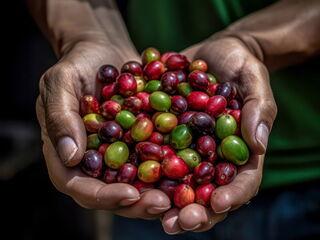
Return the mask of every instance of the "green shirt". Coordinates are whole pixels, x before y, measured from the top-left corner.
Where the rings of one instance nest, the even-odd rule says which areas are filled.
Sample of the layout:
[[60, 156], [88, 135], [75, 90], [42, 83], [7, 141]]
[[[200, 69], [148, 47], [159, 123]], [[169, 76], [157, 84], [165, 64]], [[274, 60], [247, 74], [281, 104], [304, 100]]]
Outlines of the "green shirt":
[[[319, 99], [320, 83], [320, 59], [316, 58], [302, 65], [291, 67], [271, 74], [271, 84], [278, 107], [278, 115], [271, 133], [267, 152], [262, 187], [269, 187], [281, 186], [320, 178], [320, 103]], [[274, 2], [267, 0], [205, 0], [201, 1], [187, 0], [131, 0], [128, 6], [128, 26], [131, 37], [137, 48], [141, 51], [145, 48], [151, 46], [155, 47], [162, 51], [179, 51], [210, 36], [214, 33], [223, 29], [236, 20], [250, 13], [258, 10]]]

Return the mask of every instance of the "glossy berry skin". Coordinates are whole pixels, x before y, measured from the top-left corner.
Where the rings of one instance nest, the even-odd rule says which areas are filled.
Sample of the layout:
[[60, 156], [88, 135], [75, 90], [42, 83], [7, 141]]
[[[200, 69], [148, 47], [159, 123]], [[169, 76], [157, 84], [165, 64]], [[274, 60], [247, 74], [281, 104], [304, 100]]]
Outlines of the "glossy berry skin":
[[173, 155], [169, 157], [164, 159], [161, 164], [163, 175], [171, 179], [180, 179], [184, 177], [189, 171], [189, 167], [188, 166], [184, 161], [184, 160], [177, 156]]
[[81, 162], [81, 168], [83, 172], [92, 177], [96, 178], [101, 176], [102, 172], [103, 160], [102, 156], [98, 151], [94, 150], [89, 150], [85, 152], [83, 158]]
[[169, 198], [172, 202], [174, 195], [174, 194], [176, 187], [180, 184], [177, 181], [168, 179], [163, 179], [160, 181], [159, 188], [159, 189], [165, 193]]
[[226, 98], [227, 99], [229, 99], [230, 94], [231, 96], [232, 91], [232, 87], [230, 83], [231, 82], [226, 82], [219, 84], [216, 91], [216, 95], [220, 95]]
[[121, 111], [121, 107], [120, 104], [114, 101], [110, 100], [108, 100], [103, 103], [100, 108], [101, 115], [107, 119], [107, 120], [111, 120], [114, 119], [118, 112], [119, 113]]
[[129, 129], [134, 123], [136, 120], [136, 116], [135, 118], [134, 114], [129, 111], [125, 110], [121, 110], [116, 116], [115, 119], [117, 123], [121, 125], [121, 127], [125, 129]]
[[95, 97], [91, 95], [86, 95], [82, 97], [81, 96], [80, 103], [80, 112], [81, 116], [84, 116], [90, 113], [99, 113], [99, 103], [96, 97]]
[[104, 143], [100, 145], [98, 149], [98, 150], [102, 155], [103, 157], [104, 155], [106, 150], [110, 144], [106, 143]]
[[206, 113], [207, 113], [212, 117], [216, 117], [225, 111], [227, 105], [227, 101], [226, 98], [220, 95], [215, 95], [217, 96], [210, 97], [207, 103], [206, 109]]
[[187, 96], [187, 100], [188, 104], [190, 110], [200, 111], [204, 111], [206, 109], [208, 100], [209, 100], [209, 96], [203, 92], [199, 91], [193, 91]]
[[104, 160], [107, 166], [113, 169], [118, 169], [124, 164], [127, 162], [129, 155], [129, 150], [127, 146], [124, 142], [118, 141], [111, 144], [110, 145], [107, 149], [104, 156]]
[[213, 165], [209, 162], [201, 162], [198, 166], [194, 168], [194, 178], [197, 183], [200, 184], [208, 183], [212, 181], [214, 177], [215, 169]]
[[143, 75], [143, 71], [142, 66], [139, 62], [135, 61], [130, 61], [128, 62], [127, 62], [123, 65], [121, 69], [121, 73], [129, 73], [135, 76], [141, 76]]
[[105, 183], [109, 184], [114, 183], [117, 181], [116, 179], [118, 171], [110, 168], [106, 168], [104, 175], [102, 179]]
[[186, 73], [182, 70], [176, 70], [178, 71], [174, 71], [174, 72], [176, 75], [179, 81], [179, 83], [185, 82], [187, 81], [187, 77]]
[[142, 161], [152, 160], [160, 162], [162, 159], [162, 151], [160, 146], [154, 143], [149, 142], [145, 142], [145, 144], [141, 144], [141, 147], [140, 147], [138, 152], [137, 152], [140, 159]]
[[215, 95], [216, 95], [216, 91], [219, 84], [217, 84], [209, 83], [206, 93], [211, 97]]
[[211, 158], [215, 157], [216, 146], [216, 142], [215, 141], [212, 137], [208, 135], [205, 135], [198, 138], [196, 146], [196, 148], [199, 154], [205, 158]]
[[210, 202], [211, 196], [213, 192], [215, 189], [214, 185], [211, 183], [206, 183], [208, 184], [203, 184], [197, 187], [195, 191], [195, 201], [199, 204], [204, 205], [202, 206], [208, 207], [210, 206]]
[[122, 106], [124, 102], [124, 98], [120, 95], [113, 95], [111, 98], [111, 100], [116, 102], [121, 106]]
[[148, 161], [146, 161], [140, 164], [138, 170], [138, 178], [142, 181], [148, 183], [152, 183], [156, 182], [160, 179], [161, 175], [161, 166], [159, 162], [150, 160]]
[[164, 63], [166, 63], [167, 59], [173, 55], [179, 54], [176, 52], [169, 51], [171, 52], [166, 52], [161, 55], [160, 61]]
[[109, 100], [110, 98], [118, 93], [118, 87], [117, 83], [113, 82], [113, 83], [108, 84], [103, 87], [101, 93], [101, 94], [105, 100]]
[[178, 123], [181, 124], [188, 124], [191, 118], [196, 112], [194, 111], [188, 111], [186, 112], [185, 112], [180, 115], [179, 115], [178, 119]]
[[142, 104], [143, 106], [141, 99], [135, 96], [131, 96], [124, 99], [123, 109], [125, 109], [135, 114], [139, 113], [142, 108]]
[[153, 132], [148, 140], [149, 141], [156, 144], [161, 145], [163, 144], [164, 140], [164, 138], [162, 134], [158, 132]]
[[136, 78], [137, 86], [137, 92], [141, 92], [144, 91], [144, 90], [146, 83], [143, 77], [141, 76], [134, 76], [135, 80]]
[[189, 83], [187, 82], [182, 82], [178, 84], [177, 89], [178, 92], [181, 96], [186, 97], [192, 92], [192, 89]]
[[86, 115], [83, 117], [83, 122], [87, 131], [92, 133], [96, 133], [105, 123], [105, 119], [100, 115], [95, 113], [91, 113]]
[[168, 111], [170, 109], [171, 105], [171, 99], [169, 95], [161, 91], [156, 91], [151, 94], [149, 98], [151, 107], [156, 110], [162, 112]]
[[156, 49], [152, 47], [150, 47], [146, 49], [142, 52], [141, 57], [143, 65], [145, 65], [150, 62], [157, 60], [159, 60], [161, 56], [160, 52]]
[[249, 157], [249, 150], [246, 144], [241, 138], [237, 136], [232, 135], [223, 139], [220, 146], [221, 146], [221, 152], [225, 159], [237, 165], [243, 165], [248, 161]]
[[98, 135], [99, 133], [99, 137], [102, 141], [110, 143], [114, 142], [122, 138], [123, 132], [122, 127], [121, 129], [120, 125], [113, 121], [108, 121], [104, 123], [104, 124], [99, 130]]
[[215, 76], [211, 73], [207, 73], [208, 79], [211, 84], [216, 84], [217, 82], [217, 80]]
[[174, 72], [172, 72], [168, 71], [170, 72], [166, 72], [161, 76], [161, 80], [162, 90], [167, 93], [172, 95], [173, 94], [176, 92], [178, 84], [179, 84], [179, 80], [177, 76]]
[[156, 80], [160, 79], [161, 76], [165, 71], [166, 70], [164, 64], [162, 62], [158, 61], [153, 61], [149, 63], [144, 67], [144, 75], [146, 80]]
[[130, 163], [126, 163], [122, 165], [118, 171], [117, 177], [117, 182], [122, 183], [133, 183], [136, 177], [137, 173], [137, 167], [133, 165]]
[[215, 168], [215, 175], [214, 179], [216, 184], [221, 185], [226, 185], [233, 181], [233, 180], [237, 174], [237, 167], [233, 164], [229, 162], [221, 162], [217, 164]]
[[196, 112], [191, 118], [188, 124], [195, 134], [204, 135], [210, 135], [214, 132], [215, 122], [213, 118], [212, 118], [207, 114], [203, 112]]
[[242, 105], [240, 101], [236, 99], [231, 99], [228, 104], [228, 106], [229, 108], [234, 110], [238, 110], [242, 108]]
[[194, 189], [196, 188], [197, 184], [194, 178], [193, 173], [190, 173], [188, 174], [183, 177], [181, 182], [190, 186]]
[[183, 159], [190, 169], [192, 169], [198, 165], [201, 161], [201, 158], [199, 154], [194, 150], [190, 148], [186, 148], [184, 149], [183, 149], [178, 152], [177, 151], [177, 156], [181, 157]]
[[153, 124], [150, 119], [145, 117], [140, 117], [142, 118], [137, 118], [136, 122], [132, 125], [131, 130], [131, 135], [134, 140], [138, 142], [147, 140], [151, 135], [153, 131]]
[[134, 95], [137, 91], [137, 82], [133, 75], [129, 73], [121, 73], [117, 80], [118, 88], [119, 93], [123, 96], [128, 97]]
[[190, 129], [187, 125], [183, 124], [181, 124], [174, 128], [170, 134], [170, 144], [173, 148], [178, 149], [183, 149], [188, 147], [192, 142], [192, 133]]
[[148, 112], [152, 111], [152, 109], [150, 103], [150, 99], [149, 101], [150, 94], [146, 92], [140, 92], [135, 95], [135, 96], [140, 99], [142, 104], [141, 106], [141, 110], [144, 111]]
[[158, 131], [162, 133], [168, 133], [172, 131], [177, 125], [178, 121], [175, 115], [171, 113], [160, 113], [155, 119], [155, 126]]
[[140, 194], [144, 192], [149, 190], [154, 189], [154, 184], [150, 183], [146, 183], [140, 180], [136, 180], [132, 185], [138, 190]]
[[174, 203], [176, 207], [181, 208], [182, 208], [190, 204], [194, 203], [195, 199], [195, 194], [193, 189], [188, 185], [184, 184], [181, 184], [177, 186], [174, 193]]
[[186, 111], [188, 107], [188, 105], [187, 101], [184, 97], [177, 95], [171, 97], [171, 109], [169, 110], [175, 114], [180, 114]]
[[163, 158], [169, 158], [175, 155], [175, 152], [173, 148], [169, 145], [163, 145], [161, 146], [162, 154]]
[[216, 122], [216, 124], [215, 135], [222, 140], [223, 139], [228, 136], [233, 135], [234, 135], [237, 129], [237, 125], [236, 121], [231, 114], [223, 114], [219, 116]]
[[144, 91], [148, 93], [152, 93], [156, 91], [160, 91], [162, 87], [161, 85], [161, 81], [159, 80], [151, 80], [147, 82], [145, 86]]
[[199, 59], [192, 61], [190, 65], [189, 66], [189, 71], [191, 72], [195, 70], [200, 70], [198, 71], [206, 72], [208, 69], [207, 63], [203, 60]]
[[91, 134], [87, 136], [87, 149], [98, 149], [100, 144], [101, 144], [101, 142], [98, 136], [98, 134], [94, 133], [95, 134]]
[[166, 64], [165, 62], [167, 68], [170, 70], [184, 70], [188, 68], [189, 64], [189, 62], [185, 56], [180, 54], [175, 54], [173, 55], [172, 55], [167, 59]]
[[205, 91], [207, 90], [209, 83], [208, 77], [206, 73], [203, 72], [198, 70], [195, 70], [189, 74], [188, 79], [190, 84], [193, 89]]
[[115, 82], [117, 77], [118, 77], [119, 73], [118, 71], [114, 66], [110, 65], [103, 65], [99, 68], [98, 73], [98, 79], [103, 83], [110, 83]]

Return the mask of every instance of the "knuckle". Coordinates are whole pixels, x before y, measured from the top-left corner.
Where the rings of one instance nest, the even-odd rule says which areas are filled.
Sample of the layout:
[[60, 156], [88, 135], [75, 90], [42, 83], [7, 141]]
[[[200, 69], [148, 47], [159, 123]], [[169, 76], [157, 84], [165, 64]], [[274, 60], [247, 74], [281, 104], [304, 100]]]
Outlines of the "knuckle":
[[273, 122], [275, 120], [278, 110], [277, 105], [274, 99], [273, 98], [271, 99], [267, 99], [263, 101], [263, 105], [265, 110], [268, 114], [269, 117], [270, 115], [270, 120]]
[[75, 68], [71, 65], [73, 64], [65, 63], [58, 63], [46, 71], [41, 77], [39, 83], [39, 88], [40, 94], [42, 98], [45, 103], [50, 99], [50, 94], [55, 93], [59, 88], [67, 89], [71, 82], [73, 80], [76, 73]]

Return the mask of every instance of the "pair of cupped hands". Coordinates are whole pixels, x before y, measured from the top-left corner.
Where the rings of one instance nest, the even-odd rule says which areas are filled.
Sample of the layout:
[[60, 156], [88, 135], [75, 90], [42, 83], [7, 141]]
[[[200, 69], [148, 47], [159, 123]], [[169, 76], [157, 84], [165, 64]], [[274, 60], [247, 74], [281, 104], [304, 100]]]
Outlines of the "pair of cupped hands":
[[240, 167], [237, 176], [230, 184], [216, 188], [211, 197], [211, 206], [206, 208], [196, 203], [188, 205], [182, 209], [172, 208], [167, 195], [156, 188], [140, 194], [132, 185], [121, 183], [107, 184], [100, 180], [89, 177], [82, 173], [79, 168], [71, 168], [80, 162], [86, 148], [86, 131], [79, 113], [79, 100], [81, 96], [88, 94], [99, 96], [101, 86], [96, 80], [97, 69], [104, 64], [111, 64], [119, 68], [125, 62], [131, 60], [139, 61], [139, 57], [135, 50], [128, 46], [117, 47], [113, 46], [108, 42], [89, 40], [78, 41], [64, 49], [60, 60], [43, 75], [40, 81], [40, 94], [37, 100], [36, 107], [38, 119], [40, 124], [43, 143], [43, 152], [51, 181], [59, 191], [70, 196], [80, 205], [86, 208], [107, 210], [123, 217], [149, 219], [160, 219], [164, 230], [169, 234], [176, 234], [186, 231], [192, 231], [199, 232], [208, 230], [216, 224], [226, 218], [228, 213], [247, 203], [257, 194], [262, 177], [263, 163], [269, 135], [277, 110], [270, 85], [267, 68], [256, 56], [255, 51], [238, 38], [218, 34], [183, 51], [189, 60], [202, 59], [208, 63], [209, 71], [215, 74], [220, 81], [228, 81], [233, 82], [244, 102], [242, 113], [241, 132], [251, 151], [250, 159], [246, 165]]

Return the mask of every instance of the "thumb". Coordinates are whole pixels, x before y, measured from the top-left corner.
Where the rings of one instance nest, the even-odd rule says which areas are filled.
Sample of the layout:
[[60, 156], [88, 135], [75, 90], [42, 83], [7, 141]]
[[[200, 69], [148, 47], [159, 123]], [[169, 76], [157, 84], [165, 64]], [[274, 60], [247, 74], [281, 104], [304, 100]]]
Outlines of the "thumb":
[[244, 67], [240, 79], [240, 84], [239, 88], [244, 100], [244, 105], [242, 109], [241, 124], [241, 131], [244, 138], [253, 153], [260, 155], [265, 153], [267, 146], [269, 135], [277, 113], [277, 108], [269, 82], [269, 78], [267, 70], [261, 62], [250, 63], [249, 67]]
[[84, 153], [86, 146], [86, 133], [85, 128], [79, 113], [79, 102], [76, 96], [74, 85], [77, 81], [78, 76], [72, 68], [60, 63], [47, 71], [42, 77], [40, 81], [40, 93], [45, 113], [44, 119], [48, 134], [52, 142], [55, 147], [60, 158], [66, 166], [75, 166], [80, 162]]

